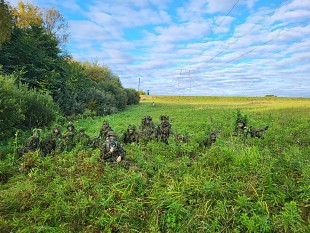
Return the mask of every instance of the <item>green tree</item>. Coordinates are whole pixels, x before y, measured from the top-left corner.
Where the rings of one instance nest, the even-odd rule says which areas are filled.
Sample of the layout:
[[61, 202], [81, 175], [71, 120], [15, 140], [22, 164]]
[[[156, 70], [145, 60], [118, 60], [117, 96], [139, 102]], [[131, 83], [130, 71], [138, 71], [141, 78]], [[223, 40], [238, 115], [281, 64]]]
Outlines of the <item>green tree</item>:
[[12, 20], [13, 19], [8, 6], [4, 1], [5, 0], [0, 0], [0, 45], [9, 39], [11, 35], [13, 23]]

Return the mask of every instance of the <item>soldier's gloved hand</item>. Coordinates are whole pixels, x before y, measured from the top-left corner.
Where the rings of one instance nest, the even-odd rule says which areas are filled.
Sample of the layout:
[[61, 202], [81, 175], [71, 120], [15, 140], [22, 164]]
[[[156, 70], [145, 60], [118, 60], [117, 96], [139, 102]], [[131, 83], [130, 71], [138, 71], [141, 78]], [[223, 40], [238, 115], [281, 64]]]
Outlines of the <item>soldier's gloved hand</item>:
[[118, 156], [116, 160], [116, 161], [118, 164], [121, 160], [121, 156]]

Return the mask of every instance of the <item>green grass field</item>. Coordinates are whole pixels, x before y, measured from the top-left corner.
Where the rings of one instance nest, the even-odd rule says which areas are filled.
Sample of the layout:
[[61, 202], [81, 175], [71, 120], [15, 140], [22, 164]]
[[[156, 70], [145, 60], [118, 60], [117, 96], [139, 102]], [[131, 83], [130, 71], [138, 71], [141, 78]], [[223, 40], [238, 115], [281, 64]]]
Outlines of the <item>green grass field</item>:
[[[83, 127], [91, 137], [97, 135], [104, 119], [108, 120], [113, 129], [120, 137], [129, 124], [140, 125], [142, 116], [151, 115], [155, 123], [160, 124], [160, 115], [169, 115], [174, 133], [187, 133], [191, 138], [190, 142], [178, 144], [172, 137], [169, 145], [154, 141], [144, 145], [125, 145], [128, 164], [98, 164], [99, 150], [82, 150], [78, 147], [72, 152], [54, 156], [40, 157], [37, 152], [28, 154], [19, 159], [12, 153], [5, 155], [0, 162], [0, 232], [240, 232], [310, 232], [310, 99], [301, 98], [253, 97], [204, 97], [142, 96], [141, 103], [115, 115], [74, 121], [77, 129]], [[232, 134], [237, 108], [249, 117], [249, 124], [258, 127], [269, 126], [265, 139], [236, 137]], [[200, 148], [199, 143], [211, 130], [216, 130], [218, 134], [216, 143], [210, 148]]]

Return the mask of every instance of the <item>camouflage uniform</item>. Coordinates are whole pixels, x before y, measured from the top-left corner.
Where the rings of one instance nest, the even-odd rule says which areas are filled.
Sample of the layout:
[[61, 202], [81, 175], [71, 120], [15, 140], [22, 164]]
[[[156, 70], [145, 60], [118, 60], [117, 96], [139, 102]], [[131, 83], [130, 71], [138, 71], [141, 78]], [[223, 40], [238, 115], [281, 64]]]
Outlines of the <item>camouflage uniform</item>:
[[101, 143], [100, 137], [98, 136], [94, 137], [94, 138], [91, 143], [91, 148], [96, 149], [100, 147]]
[[84, 148], [89, 147], [91, 144], [91, 140], [89, 136], [85, 133], [85, 129], [80, 129], [79, 132], [74, 138], [76, 145], [78, 144], [82, 146]]
[[138, 143], [138, 133], [134, 130], [136, 130], [136, 127], [133, 125], [129, 125], [127, 130], [124, 134], [123, 137], [123, 141], [125, 144], [130, 143]]
[[60, 144], [58, 148], [57, 148], [59, 152], [64, 152], [62, 151], [70, 152], [75, 146], [74, 133], [69, 131], [65, 133], [61, 143]]
[[237, 119], [236, 124], [235, 130], [233, 134], [235, 136], [242, 136], [247, 137], [247, 136], [249, 132], [248, 127], [246, 125], [246, 121], [242, 119]]
[[16, 151], [19, 156], [21, 156], [26, 153], [30, 151], [35, 151], [40, 149], [40, 143], [41, 145], [40, 137], [40, 133], [41, 129], [34, 129], [33, 132], [32, 136], [26, 139], [26, 142], [25, 140], [23, 148], [18, 148], [17, 151]]
[[190, 141], [190, 138], [188, 134], [178, 133], [177, 133], [175, 137], [176, 142], [179, 143], [185, 143]]
[[42, 141], [41, 146], [41, 151], [43, 155], [51, 154], [55, 153], [55, 151], [57, 147], [61, 142], [62, 138], [62, 133], [61, 135], [60, 127], [58, 126], [54, 126], [51, 133], [47, 135], [47, 137]]
[[217, 133], [216, 131], [212, 131], [210, 135], [209, 135], [204, 139], [200, 145], [201, 146], [207, 147], [208, 148], [212, 146], [212, 144], [216, 142]]
[[155, 138], [156, 136], [156, 129], [154, 123], [152, 121], [152, 117], [150, 116], [145, 116], [142, 120], [142, 122], [139, 128], [139, 141], [147, 142]]
[[108, 137], [106, 141], [102, 146], [100, 152], [100, 160], [103, 161], [117, 163], [121, 161], [125, 158], [126, 153], [125, 151], [117, 141], [116, 139], [116, 135], [113, 131], [109, 131], [107, 135]]
[[162, 142], [168, 144], [168, 139], [169, 137], [172, 133], [172, 126], [169, 122], [169, 117], [165, 116], [161, 116], [161, 124], [157, 127], [156, 138]]
[[113, 131], [112, 130], [107, 120], [104, 120], [104, 121], [101, 128], [99, 133], [99, 137], [101, 140], [101, 142], [103, 142], [107, 139], [107, 135], [109, 131]]
[[71, 133], [75, 134], [75, 128], [73, 123], [69, 122], [68, 126], [67, 124], [67, 129], [64, 134], [68, 133], [69, 132], [73, 132]]
[[268, 131], [269, 126], [268, 126], [261, 128], [254, 128], [252, 125], [250, 128], [250, 134], [252, 138], [255, 137], [264, 139], [264, 134], [267, 129]]

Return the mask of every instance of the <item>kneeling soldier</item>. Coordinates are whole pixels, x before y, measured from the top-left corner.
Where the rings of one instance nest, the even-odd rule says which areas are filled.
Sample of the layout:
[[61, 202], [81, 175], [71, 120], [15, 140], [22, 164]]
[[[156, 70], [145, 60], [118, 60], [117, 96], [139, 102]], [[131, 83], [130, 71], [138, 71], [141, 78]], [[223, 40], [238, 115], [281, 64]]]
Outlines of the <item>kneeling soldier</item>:
[[117, 137], [115, 133], [113, 131], [109, 131], [107, 135], [107, 139], [103, 145], [102, 146], [100, 153], [100, 160], [111, 162], [118, 163], [124, 159], [125, 157], [126, 152], [125, 151], [117, 141], [116, 138]]
[[136, 131], [136, 127], [133, 125], [129, 125], [127, 130], [124, 134], [123, 137], [123, 141], [125, 144], [130, 143], [138, 143], [138, 133]]

